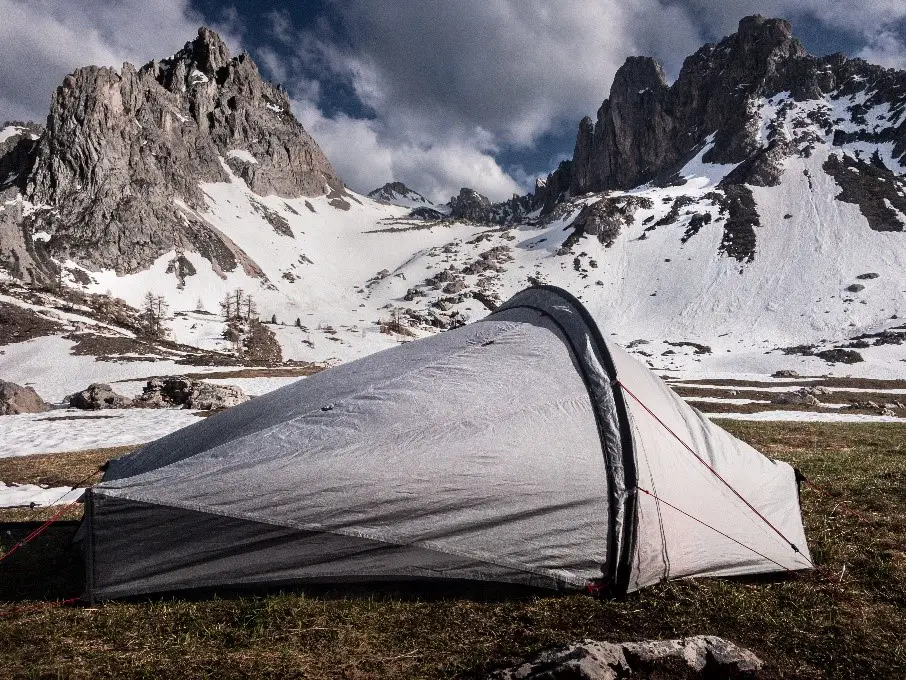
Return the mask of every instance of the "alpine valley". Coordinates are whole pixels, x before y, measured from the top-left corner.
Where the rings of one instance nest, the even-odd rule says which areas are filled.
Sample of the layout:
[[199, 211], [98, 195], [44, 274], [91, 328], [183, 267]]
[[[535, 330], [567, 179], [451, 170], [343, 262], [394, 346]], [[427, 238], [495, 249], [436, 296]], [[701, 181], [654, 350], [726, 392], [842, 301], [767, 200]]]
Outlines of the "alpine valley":
[[[782, 369], [813, 375], [895, 378], [906, 376], [906, 73], [838, 55], [808, 55], [785, 20], [743, 18], [736, 33], [689, 56], [673, 84], [651, 58], [632, 57], [619, 69], [597, 115], [579, 121], [573, 156], [526, 195], [496, 204], [467, 187], [441, 206], [397, 181], [363, 195], [350, 191], [291, 111], [287, 92], [263, 80], [249, 55], [232, 56], [219, 36], [206, 28], [173, 57], [120, 69], [85, 67], [68, 76], [56, 90], [46, 123], [7, 123], [0, 136], [0, 378], [33, 385], [45, 399], [56, 401], [88, 384], [221, 367], [342, 362], [474, 320], [529, 284], [555, 284], [576, 294], [619, 342], [662, 373], [677, 376], [769, 375]], [[247, 306], [239, 321], [224, 316], [227, 298]]]

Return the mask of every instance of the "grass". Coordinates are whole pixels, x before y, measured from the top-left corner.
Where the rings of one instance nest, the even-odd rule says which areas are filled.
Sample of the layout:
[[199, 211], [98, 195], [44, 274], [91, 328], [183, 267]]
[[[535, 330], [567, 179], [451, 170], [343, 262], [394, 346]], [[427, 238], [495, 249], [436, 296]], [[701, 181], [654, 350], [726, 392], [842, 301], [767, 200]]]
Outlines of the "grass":
[[[0, 480], [7, 483], [26, 484], [40, 484], [50, 486], [71, 486], [83, 481], [110, 459], [121, 455], [135, 449], [135, 445], [87, 450], [59, 454], [45, 454], [0, 458]], [[88, 483], [95, 483], [100, 479], [99, 475], [90, 479]]]
[[[701, 634], [721, 635], [753, 650], [767, 663], [766, 678], [898, 678], [906, 673], [906, 428], [899, 424], [776, 423], [729, 421], [720, 424], [769, 455], [792, 462], [831, 496], [803, 487], [802, 498], [807, 535], [818, 569], [793, 578], [704, 580], [658, 585], [620, 599], [505, 591], [501, 588], [440, 588], [417, 591], [389, 588], [308, 589], [267, 594], [236, 594], [204, 599], [168, 596], [137, 601], [104, 603], [94, 611], [72, 606], [0, 615], [0, 665], [6, 677], [143, 677], [418, 678], [473, 678], [516, 661], [544, 647], [586, 637], [616, 641]], [[0, 612], [78, 593], [80, 569], [76, 559], [66, 550], [74, 525], [50, 532], [0, 567]]]

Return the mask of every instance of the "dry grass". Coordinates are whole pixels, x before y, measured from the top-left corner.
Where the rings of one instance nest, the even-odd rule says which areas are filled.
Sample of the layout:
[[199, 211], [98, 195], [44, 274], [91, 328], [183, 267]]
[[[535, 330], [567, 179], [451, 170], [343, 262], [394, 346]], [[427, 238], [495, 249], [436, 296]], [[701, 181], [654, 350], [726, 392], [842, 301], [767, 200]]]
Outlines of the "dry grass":
[[0, 481], [8, 483], [25, 484], [38, 484], [50, 486], [70, 486], [80, 483], [84, 486], [98, 481], [100, 476], [89, 479], [87, 483], [82, 482], [110, 459], [118, 457], [135, 449], [135, 445], [78, 451], [66, 453], [46, 454], [0, 458]]
[[[500, 588], [375, 589], [359, 588], [315, 589], [197, 599], [181, 596], [102, 604], [96, 611], [62, 607], [0, 617], [0, 665], [6, 676], [122, 678], [126, 677], [433, 678], [473, 678], [544, 647], [584, 637], [623, 640], [702, 634], [721, 635], [753, 649], [768, 663], [767, 678], [903, 678], [906, 660], [906, 425], [890, 424], [760, 423], [732, 421], [721, 424], [769, 455], [791, 461], [835, 496], [802, 489], [803, 513], [817, 570], [792, 578], [693, 581], [662, 584], [620, 599], [597, 600], [584, 596], [510, 592]], [[80, 568], [73, 554], [65, 552], [73, 525], [51, 534], [44, 543], [17, 555], [0, 572], [0, 610], [78, 593]]]
[[679, 379], [668, 376], [662, 376], [668, 383], [677, 382], [690, 385], [696, 384], [722, 386], [731, 389], [735, 387], [778, 387], [788, 385], [791, 390], [804, 386], [814, 387], [818, 386], [877, 390], [906, 389], [906, 379], [885, 379], [840, 377], [814, 376], [808, 376], [780, 381], [763, 381], [709, 378], [693, 379]]

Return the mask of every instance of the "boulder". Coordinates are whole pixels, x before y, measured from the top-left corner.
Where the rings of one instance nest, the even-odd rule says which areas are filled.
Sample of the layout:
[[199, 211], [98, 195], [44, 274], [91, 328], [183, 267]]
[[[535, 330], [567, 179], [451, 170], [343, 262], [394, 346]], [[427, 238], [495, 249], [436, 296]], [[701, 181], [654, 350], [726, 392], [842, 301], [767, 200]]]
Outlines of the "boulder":
[[50, 406], [39, 396], [33, 388], [0, 380], [0, 415], [12, 415], [32, 413], [41, 413], [50, 410]]
[[127, 408], [132, 406], [132, 400], [115, 392], [108, 384], [95, 383], [86, 388], [67, 397], [70, 408], [93, 410]]
[[613, 680], [625, 677], [646, 677], [757, 678], [762, 666], [760, 659], [753, 653], [719, 637], [702, 635], [683, 639], [646, 641], [629, 643], [612, 643], [587, 640], [542, 652], [530, 660], [516, 667], [499, 671], [489, 677], [499, 680]]
[[789, 369], [781, 369], [773, 373], [771, 377], [778, 378], [796, 378], [801, 377], [797, 371]]
[[179, 407], [200, 410], [222, 410], [248, 401], [250, 397], [244, 393], [242, 389], [236, 386], [211, 384], [181, 376], [154, 378], [148, 381], [141, 394], [135, 401], [136, 406], [147, 408], [162, 408]]
[[799, 405], [820, 406], [820, 401], [816, 395], [825, 394], [829, 391], [821, 387], [811, 388], [805, 387], [794, 391], [780, 394], [772, 401], [776, 404]]
[[221, 385], [199, 382], [194, 385], [186, 403], [186, 408], [201, 410], [222, 410], [248, 401], [250, 397], [238, 386], [230, 385]]

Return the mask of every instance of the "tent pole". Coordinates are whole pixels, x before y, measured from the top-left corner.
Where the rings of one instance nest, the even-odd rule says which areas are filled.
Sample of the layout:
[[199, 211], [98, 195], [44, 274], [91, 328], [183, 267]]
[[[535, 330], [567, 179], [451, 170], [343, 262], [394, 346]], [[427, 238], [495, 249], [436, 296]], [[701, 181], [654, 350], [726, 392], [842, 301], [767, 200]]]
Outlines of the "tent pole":
[[93, 534], [94, 530], [93, 521], [94, 507], [93, 490], [89, 487], [86, 491], [85, 510], [87, 525], [86, 548], [86, 555], [85, 559], [86, 567], [86, 591], [89, 607], [94, 607], [94, 545]]

